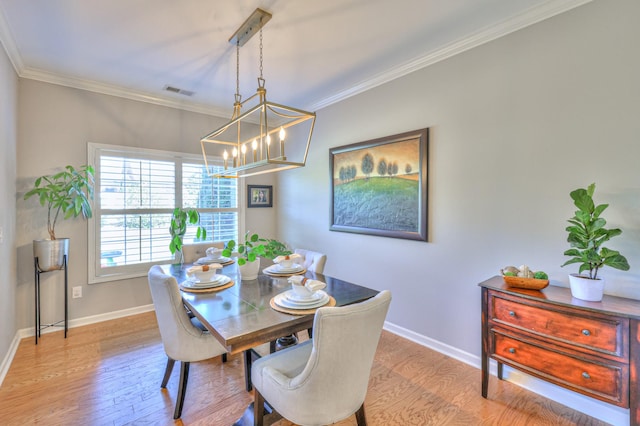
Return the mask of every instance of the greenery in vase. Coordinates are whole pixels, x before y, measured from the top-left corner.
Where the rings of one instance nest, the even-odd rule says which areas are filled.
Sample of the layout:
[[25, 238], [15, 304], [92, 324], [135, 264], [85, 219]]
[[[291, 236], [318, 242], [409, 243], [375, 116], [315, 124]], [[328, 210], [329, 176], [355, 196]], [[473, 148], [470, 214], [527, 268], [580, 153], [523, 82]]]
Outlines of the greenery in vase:
[[[200, 218], [199, 213], [194, 209], [189, 209], [175, 208], [173, 213], [169, 230], [171, 237], [169, 248], [172, 254], [182, 250], [183, 242], [183, 238], [186, 232], [187, 224], [199, 224]], [[198, 226], [196, 233], [196, 237], [198, 240], [202, 240], [206, 239], [206, 229], [200, 226]]]
[[223, 252], [223, 256], [230, 257], [235, 251], [240, 255], [237, 261], [240, 266], [244, 265], [248, 262], [253, 262], [259, 256], [271, 259], [281, 255], [288, 255], [293, 252], [287, 248], [285, 244], [274, 239], [268, 239], [262, 238], [256, 233], [252, 234], [248, 231], [245, 235], [244, 243], [238, 243], [234, 240], [228, 241]]
[[585, 189], [581, 188], [571, 192], [570, 196], [578, 209], [573, 217], [568, 220], [571, 225], [566, 228], [568, 235], [567, 240], [572, 248], [565, 251], [563, 255], [572, 257], [561, 266], [579, 263], [579, 273], [589, 270], [589, 279], [598, 279], [598, 272], [601, 267], [606, 266], [625, 271], [630, 269], [627, 259], [617, 251], [606, 248], [603, 244], [623, 232], [619, 229], [605, 229], [606, 220], [600, 216], [609, 204], [601, 204], [596, 206], [592, 198], [596, 187], [594, 182]]
[[60, 216], [66, 219], [82, 215], [85, 219], [92, 217], [92, 208], [91, 203], [94, 193], [94, 167], [85, 164], [77, 169], [68, 164], [62, 172], [39, 177], [34, 181], [34, 187], [23, 196], [25, 200], [37, 194], [41, 205], [47, 207], [47, 229], [51, 240], [56, 240], [55, 227]]

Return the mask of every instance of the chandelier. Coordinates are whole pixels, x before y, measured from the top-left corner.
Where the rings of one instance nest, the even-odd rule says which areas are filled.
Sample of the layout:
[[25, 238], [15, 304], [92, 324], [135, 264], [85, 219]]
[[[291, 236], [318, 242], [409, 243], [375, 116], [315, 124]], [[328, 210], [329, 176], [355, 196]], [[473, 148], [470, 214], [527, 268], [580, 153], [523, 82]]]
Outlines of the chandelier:
[[[258, 8], [252, 14], [228, 40], [236, 46], [236, 90], [231, 121], [200, 139], [205, 164], [209, 175], [213, 177], [238, 178], [284, 170], [305, 166], [307, 156], [316, 116], [315, 112], [310, 112], [268, 101], [266, 95], [265, 81], [262, 74], [263, 64], [262, 27], [273, 17], [270, 13]], [[244, 101], [239, 92], [239, 49], [258, 31], [260, 32], [260, 73], [256, 93]], [[211, 151], [213, 155], [220, 155], [222, 150], [223, 167], [210, 167], [206, 154]]]

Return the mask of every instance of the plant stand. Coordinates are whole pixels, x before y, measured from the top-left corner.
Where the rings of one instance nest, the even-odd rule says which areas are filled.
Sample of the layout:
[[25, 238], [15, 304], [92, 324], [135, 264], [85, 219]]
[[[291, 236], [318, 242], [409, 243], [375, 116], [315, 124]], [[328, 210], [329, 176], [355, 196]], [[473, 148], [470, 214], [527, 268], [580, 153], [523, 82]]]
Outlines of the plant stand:
[[[35, 344], [38, 345], [38, 339], [41, 335], [41, 330], [46, 328], [55, 326], [60, 327], [64, 326], [64, 337], [67, 338], [68, 324], [68, 289], [67, 266], [67, 256], [63, 255], [63, 268], [51, 271], [41, 271], [38, 262], [38, 257], [34, 257], [35, 283]], [[50, 324], [41, 325], [40, 307], [41, 309], [40, 300], [40, 274], [51, 272], [64, 270], [64, 319]]]

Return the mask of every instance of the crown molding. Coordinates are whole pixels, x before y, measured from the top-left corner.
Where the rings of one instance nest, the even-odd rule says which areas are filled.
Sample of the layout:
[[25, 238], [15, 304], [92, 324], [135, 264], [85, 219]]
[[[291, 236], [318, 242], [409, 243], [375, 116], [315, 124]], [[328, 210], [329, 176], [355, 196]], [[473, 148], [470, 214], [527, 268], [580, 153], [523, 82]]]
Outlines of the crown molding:
[[490, 26], [450, 44], [427, 54], [390, 69], [369, 79], [363, 81], [343, 91], [312, 104], [307, 110], [316, 111], [404, 76], [494, 40], [590, 2], [594, 0], [551, 0], [539, 6], [535, 7], [495, 25]]
[[22, 78], [40, 81], [93, 92], [167, 107], [193, 112], [220, 117], [230, 116], [230, 111], [199, 103], [179, 101], [168, 97], [161, 97], [153, 94], [103, 83], [74, 76], [68, 76], [34, 69], [26, 68], [18, 75]]
[[15, 71], [19, 75], [24, 68], [24, 64], [15, 43], [14, 38], [5, 17], [5, 14], [2, 8], [2, 3], [0, 3], [0, 43], [4, 48]]
[[[594, 0], [549, 0], [543, 4], [532, 8], [500, 23], [483, 29], [448, 45], [388, 70], [354, 85], [347, 89], [310, 104], [305, 110], [316, 111], [424, 68], [534, 24], [588, 3]], [[172, 108], [220, 117], [229, 117], [229, 111], [199, 103], [180, 101], [170, 98], [89, 80], [73, 76], [66, 76], [50, 72], [26, 68], [25, 67], [5, 19], [0, 2], [0, 42], [4, 47], [19, 77], [41, 81], [94, 92]]]

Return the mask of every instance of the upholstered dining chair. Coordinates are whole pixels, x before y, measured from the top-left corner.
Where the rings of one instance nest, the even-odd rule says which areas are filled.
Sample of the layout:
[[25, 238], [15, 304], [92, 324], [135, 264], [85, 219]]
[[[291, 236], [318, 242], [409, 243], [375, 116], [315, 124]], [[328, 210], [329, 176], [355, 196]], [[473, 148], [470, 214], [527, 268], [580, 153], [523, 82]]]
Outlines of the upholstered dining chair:
[[180, 378], [174, 413], [174, 419], [180, 418], [184, 402], [188, 379], [190, 363], [204, 360], [226, 354], [226, 349], [208, 332], [204, 330], [191, 320], [185, 308], [176, 279], [169, 275], [164, 274], [160, 266], [155, 265], [151, 268], [148, 274], [148, 279], [162, 341], [168, 359], [161, 387], [165, 389], [176, 361], [181, 361]]
[[211, 247], [215, 247], [217, 248], [224, 249], [225, 245], [224, 242], [213, 242], [208, 242], [188, 244], [183, 244], [182, 249], [183, 259], [185, 263], [192, 263], [203, 257], [206, 257], [206, 250]]
[[308, 271], [315, 272], [322, 274], [326, 263], [327, 257], [325, 254], [305, 249], [298, 248], [294, 250], [294, 253], [299, 254], [304, 257], [303, 265]]
[[385, 290], [369, 300], [348, 306], [319, 308], [314, 316], [314, 331], [312, 339], [300, 344], [266, 356], [255, 361], [252, 366], [251, 376], [254, 389], [254, 424], [262, 426], [265, 400], [276, 411], [286, 419], [299, 425], [323, 425], [335, 423], [356, 413], [357, 424], [361, 426], [366, 424], [364, 405], [371, 368], [382, 328], [391, 300], [391, 293]]

